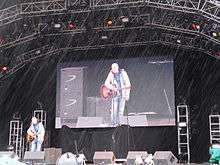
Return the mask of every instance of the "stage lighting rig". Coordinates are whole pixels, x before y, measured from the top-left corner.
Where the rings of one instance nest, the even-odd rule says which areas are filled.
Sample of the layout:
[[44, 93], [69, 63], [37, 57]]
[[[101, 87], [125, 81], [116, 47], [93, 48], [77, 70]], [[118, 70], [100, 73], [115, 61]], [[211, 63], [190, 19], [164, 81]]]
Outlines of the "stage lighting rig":
[[67, 25], [67, 29], [69, 30], [73, 30], [77, 28], [77, 26], [74, 22], [70, 21], [69, 21]]
[[192, 27], [191, 25], [192, 30], [198, 31], [202, 28], [201, 27], [198, 23], [192, 23]]
[[121, 16], [120, 18], [122, 23], [128, 23], [129, 21], [129, 17], [125, 16]]
[[220, 35], [216, 32], [212, 32], [212, 36], [215, 38], [219, 36]]
[[113, 26], [113, 20], [114, 19], [108, 18], [105, 23], [105, 26], [109, 28]]
[[2, 74], [7, 73], [7, 72], [9, 69], [7, 65], [6, 64], [2, 64], [1, 66], [0, 64], [0, 71]]
[[61, 29], [62, 25], [61, 23], [53, 23], [53, 27], [56, 29]]

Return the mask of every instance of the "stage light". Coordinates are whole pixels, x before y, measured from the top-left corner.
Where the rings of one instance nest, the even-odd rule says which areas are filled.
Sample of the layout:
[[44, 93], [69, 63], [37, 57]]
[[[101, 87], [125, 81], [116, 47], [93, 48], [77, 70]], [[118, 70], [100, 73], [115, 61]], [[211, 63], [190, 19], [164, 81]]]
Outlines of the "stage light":
[[40, 54], [41, 52], [41, 50], [38, 50], [34, 53], [36, 54]]
[[176, 42], [180, 44], [181, 43], [181, 39], [180, 41], [178, 38]]
[[23, 26], [24, 28], [28, 27], [28, 24], [24, 23]]
[[112, 19], [108, 19], [106, 22], [106, 26], [108, 27], [112, 27], [113, 25], [113, 20]]
[[61, 28], [61, 24], [59, 23], [55, 23], [54, 26], [54, 28], [59, 29]]
[[74, 22], [69, 22], [67, 26], [67, 27], [69, 30], [76, 29], [77, 26], [76, 25]]
[[192, 26], [192, 30], [197, 30], [197, 31], [201, 29], [199, 28], [201, 28], [199, 24], [195, 23], [193, 23]]
[[121, 20], [123, 23], [128, 23], [129, 22], [129, 18], [124, 16], [123, 17], [122, 15]]
[[7, 66], [3, 66], [2, 68], [2, 72], [7, 72], [8, 68]]
[[108, 38], [106, 35], [102, 35], [101, 38], [103, 40], [107, 40]]
[[220, 35], [216, 32], [213, 32], [211, 33], [214, 38], [218, 37]]

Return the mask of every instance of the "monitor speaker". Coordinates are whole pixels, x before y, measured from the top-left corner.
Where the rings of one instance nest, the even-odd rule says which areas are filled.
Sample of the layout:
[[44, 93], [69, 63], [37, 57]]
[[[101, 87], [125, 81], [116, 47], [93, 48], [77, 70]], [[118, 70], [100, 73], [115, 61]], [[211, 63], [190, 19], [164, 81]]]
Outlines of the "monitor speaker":
[[153, 157], [155, 165], [177, 165], [177, 158], [173, 155], [171, 151], [156, 151], [154, 155], [154, 159]]
[[95, 152], [93, 159], [93, 163], [96, 165], [113, 164], [115, 163], [115, 157], [113, 152], [109, 151], [108, 152], [102, 151], [99, 151]]
[[25, 162], [38, 163], [44, 163], [45, 157], [45, 152], [43, 151], [35, 151], [37, 152], [26, 151], [24, 156], [24, 160]]
[[147, 151], [129, 151], [127, 157], [127, 164], [130, 165], [134, 165], [135, 163], [136, 158], [141, 157], [139, 158], [145, 159], [148, 155]]

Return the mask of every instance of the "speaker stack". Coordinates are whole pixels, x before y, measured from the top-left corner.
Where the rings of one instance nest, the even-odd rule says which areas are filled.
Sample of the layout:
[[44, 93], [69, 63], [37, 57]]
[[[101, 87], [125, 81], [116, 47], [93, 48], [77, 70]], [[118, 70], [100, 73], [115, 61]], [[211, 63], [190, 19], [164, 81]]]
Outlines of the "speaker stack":
[[70, 127], [70, 128], [74, 128], [77, 122], [78, 117], [83, 116], [85, 107], [84, 108], [85, 104], [86, 78], [86, 68], [84, 67], [66, 67], [60, 69], [59, 78], [57, 85], [57, 97], [56, 118], [56, 128], [60, 128], [63, 126], [61, 125], [66, 125]]

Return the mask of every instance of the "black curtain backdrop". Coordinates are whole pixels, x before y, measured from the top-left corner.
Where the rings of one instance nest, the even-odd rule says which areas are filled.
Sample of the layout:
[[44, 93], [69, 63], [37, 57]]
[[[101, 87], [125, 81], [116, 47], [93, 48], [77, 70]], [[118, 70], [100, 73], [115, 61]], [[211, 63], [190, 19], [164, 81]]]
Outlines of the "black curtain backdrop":
[[[91, 159], [95, 150], [114, 150], [117, 157], [125, 157], [128, 150], [146, 150], [151, 153], [157, 150], [170, 150], [176, 153], [177, 149], [176, 127], [131, 128], [123, 127], [116, 129], [75, 129], [63, 128], [59, 130], [54, 130], [55, 117], [56, 95], [56, 67], [58, 62], [66, 62], [95, 59], [95, 60], [141, 56], [171, 55], [175, 55], [175, 99], [176, 105], [185, 102], [189, 105], [190, 109], [191, 137], [191, 154], [192, 162], [202, 162], [208, 160], [209, 132], [208, 121], [208, 116], [215, 105], [215, 110], [219, 112], [220, 88], [220, 61], [204, 54], [197, 52], [178, 50], [162, 45], [151, 45], [134, 48], [116, 48], [97, 50], [68, 52], [53, 56], [40, 59], [28, 64], [18, 72], [11, 76], [0, 85], [0, 149], [4, 150], [8, 143], [9, 122], [12, 118], [13, 113], [17, 112], [21, 114], [22, 121], [24, 122], [24, 133], [29, 125], [33, 110], [37, 108], [37, 102], [41, 102], [44, 108], [47, 112], [47, 130], [51, 130], [51, 147], [62, 147], [64, 152], [69, 151], [74, 151], [74, 140], [77, 140], [78, 148], [87, 154], [88, 159]], [[113, 133], [115, 135], [114, 142], [112, 138]], [[127, 140], [129, 138], [129, 146]]]

